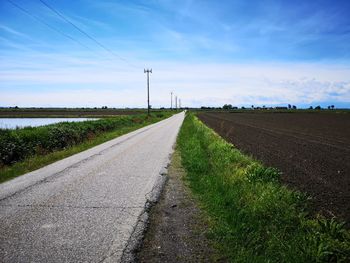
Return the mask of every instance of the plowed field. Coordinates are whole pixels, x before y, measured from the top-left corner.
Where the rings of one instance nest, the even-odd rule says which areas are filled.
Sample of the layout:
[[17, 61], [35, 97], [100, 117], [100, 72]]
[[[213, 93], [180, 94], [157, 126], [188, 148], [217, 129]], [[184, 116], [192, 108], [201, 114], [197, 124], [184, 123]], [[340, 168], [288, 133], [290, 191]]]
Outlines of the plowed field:
[[199, 113], [199, 117], [202, 121], [243, 152], [252, 156], [267, 165], [278, 168], [282, 173], [282, 182], [292, 188], [308, 193], [312, 198], [312, 207], [314, 212], [320, 213], [328, 217], [336, 216], [344, 220], [349, 224], [350, 220], [350, 114], [343, 113], [339, 114], [331, 113]]

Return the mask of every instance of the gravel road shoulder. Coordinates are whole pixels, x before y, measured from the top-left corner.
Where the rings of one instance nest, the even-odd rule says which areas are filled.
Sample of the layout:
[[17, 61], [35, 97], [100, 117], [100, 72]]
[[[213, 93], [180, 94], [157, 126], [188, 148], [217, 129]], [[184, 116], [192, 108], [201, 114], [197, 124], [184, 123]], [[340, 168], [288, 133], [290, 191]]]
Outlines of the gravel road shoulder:
[[210, 243], [206, 237], [206, 233], [208, 228], [202, 213], [186, 184], [184, 179], [185, 173], [181, 165], [181, 158], [179, 152], [175, 150], [168, 171], [168, 178], [158, 203], [151, 209], [148, 228], [145, 235], [142, 247], [136, 254], [137, 262], [214, 262], [215, 252]]

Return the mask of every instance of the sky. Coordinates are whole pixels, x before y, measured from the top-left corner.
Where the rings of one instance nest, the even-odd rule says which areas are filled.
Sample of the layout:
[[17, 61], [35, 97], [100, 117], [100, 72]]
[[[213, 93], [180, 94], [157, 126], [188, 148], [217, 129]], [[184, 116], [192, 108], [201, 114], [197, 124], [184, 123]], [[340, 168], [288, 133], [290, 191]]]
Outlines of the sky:
[[[350, 108], [350, 1], [331, 0], [295, 1], [233, 0], [212, 1], [180, 0], [149, 0], [145, 1], [91, 0], [0, 0], [0, 106], [39, 107], [147, 107], [147, 92], [145, 68], [152, 68], [153, 72], [150, 76], [150, 97], [152, 107], [169, 107], [171, 91], [181, 99], [182, 106], [192, 107], [232, 105], [237, 106], [271, 106], [291, 104], [300, 107], [335, 105], [337, 107]], [[68, 22], [47, 7], [43, 2], [61, 14]]]

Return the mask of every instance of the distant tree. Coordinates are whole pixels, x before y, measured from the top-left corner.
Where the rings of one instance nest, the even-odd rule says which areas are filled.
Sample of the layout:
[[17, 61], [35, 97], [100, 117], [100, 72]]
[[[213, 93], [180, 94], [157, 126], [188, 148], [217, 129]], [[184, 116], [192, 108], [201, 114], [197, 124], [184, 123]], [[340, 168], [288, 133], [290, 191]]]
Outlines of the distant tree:
[[226, 104], [222, 107], [224, 110], [228, 110], [232, 109], [232, 105], [230, 104]]
[[315, 110], [321, 110], [321, 106], [317, 106], [316, 105]]
[[334, 105], [331, 105], [331, 106], [332, 111], [335, 107]]
[[331, 106], [327, 106], [327, 109], [330, 110], [331, 108]]
[[240, 108], [243, 110], [247, 109], [243, 106]]
[[292, 107], [293, 109], [297, 109], [297, 108], [294, 104]]
[[254, 105], [251, 105], [251, 108], [254, 109]]
[[19, 107], [17, 106], [13, 107], [16, 109], [19, 109]]
[[309, 109], [312, 110], [313, 108], [313, 106], [310, 106]]
[[291, 104], [288, 104], [288, 109], [291, 109], [292, 108]]

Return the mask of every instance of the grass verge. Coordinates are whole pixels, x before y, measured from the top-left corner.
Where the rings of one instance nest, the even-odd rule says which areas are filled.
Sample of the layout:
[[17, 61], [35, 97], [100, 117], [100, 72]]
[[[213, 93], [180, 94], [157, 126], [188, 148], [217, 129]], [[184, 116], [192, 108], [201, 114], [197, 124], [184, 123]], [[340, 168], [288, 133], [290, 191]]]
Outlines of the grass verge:
[[[37, 169], [57, 161], [88, 149], [117, 137], [153, 123], [154, 123], [171, 116], [170, 112], [165, 114], [152, 114], [150, 118], [147, 118], [146, 115], [136, 115], [128, 117], [123, 116], [115, 118], [118, 119], [123, 118], [122, 124], [111, 131], [101, 132], [92, 137], [91, 136], [80, 143], [75, 145], [71, 145], [60, 150], [56, 150], [52, 152], [43, 154], [35, 154], [11, 165], [5, 165], [0, 168], [0, 183], [4, 182], [18, 176]], [[30, 128], [35, 133], [36, 128]]]
[[183, 165], [187, 172], [187, 178], [190, 187], [198, 198], [203, 208], [208, 214], [211, 223], [209, 236], [221, 252], [225, 260], [232, 262], [350, 262], [350, 233], [345, 229], [343, 224], [321, 218], [312, 219], [307, 215], [307, 197], [297, 191], [292, 191], [279, 183], [280, 173], [275, 169], [265, 167], [258, 162], [244, 155], [203, 124], [192, 114], [187, 114], [179, 135], [178, 143], [182, 158]]

